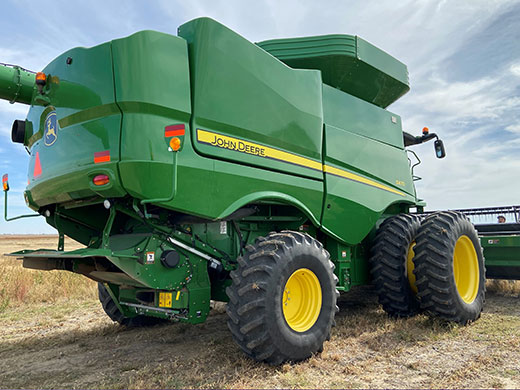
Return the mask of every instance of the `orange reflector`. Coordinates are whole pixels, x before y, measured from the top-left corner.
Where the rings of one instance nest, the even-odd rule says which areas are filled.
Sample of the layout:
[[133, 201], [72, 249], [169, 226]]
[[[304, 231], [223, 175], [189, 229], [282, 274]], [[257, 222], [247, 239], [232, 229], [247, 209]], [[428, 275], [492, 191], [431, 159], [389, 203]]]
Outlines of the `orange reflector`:
[[33, 173], [34, 179], [42, 174], [42, 169], [39, 156], [39, 152], [37, 152], [36, 155], [35, 159], [35, 163]]
[[425, 136], [426, 135], [430, 132], [429, 131], [428, 127], [424, 127], [422, 130], [422, 132]]
[[185, 128], [184, 124], [178, 124], [176, 125], [172, 125], [165, 127], [165, 137], [168, 137], [181, 136], [185, 135]]
[[110, 151], [109, 150], [105, 151], [99, 152], [94, 153], [94, 163], [98, 164], [96, 163], [110, 162]]
[[9, 190], [8, 179], [8, 174], [4, 174], [2, 178], [3, 188], [4, 191], [8, 191]]
[[38, 72], [36, 75], [36, 82], [38, 83], [45, 84], [46, 80], [46, 76], [45, 73], [41, 72]]
[[102, 174], [94, 177], [93, 180], [94, 185], [99, 186], [101, 186], [109, 183], [109, 176]]
[[177, 151], [179, 150], [181, 146], [181, 142], [179, 138], [175, 137], [174, 137], [170, 140], [169, 144], [171, 148], [173, 151]]

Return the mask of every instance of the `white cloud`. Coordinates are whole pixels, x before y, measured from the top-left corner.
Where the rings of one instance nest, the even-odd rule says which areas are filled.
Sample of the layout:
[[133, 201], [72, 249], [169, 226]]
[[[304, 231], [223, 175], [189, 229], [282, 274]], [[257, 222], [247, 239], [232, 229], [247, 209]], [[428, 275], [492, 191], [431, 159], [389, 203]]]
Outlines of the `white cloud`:
[[512, 64], [510, 67], [510, 72], [515, 75], [520, 77], [520, 63], [515, 63], [517, 64]]
[[512, 133], [520, 135], [520, 122], [515, 124], [507, 126], [505, 129], [506, 130]]
[[512, 96], [515, 85], [507, 82], [507, 77], [501, 75], [493, 78], [489, 77], [466, 82], [447, 82], [440, 78], [429, 79], [428, 90], [415, 95], [412, 104], [422, 108], [422, 110], [433, 114], [442, 115], [444, 120], [465, 120], [470, 119], [474, 121], [499, 117], [506, 111], [520, 108], [520, 97]]

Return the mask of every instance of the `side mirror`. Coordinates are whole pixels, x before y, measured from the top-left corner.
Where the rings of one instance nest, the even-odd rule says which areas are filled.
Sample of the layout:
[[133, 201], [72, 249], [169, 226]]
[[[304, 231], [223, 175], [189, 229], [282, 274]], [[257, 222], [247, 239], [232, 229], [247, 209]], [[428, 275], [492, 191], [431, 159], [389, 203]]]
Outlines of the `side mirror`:
[[442, 140], [438, 139], [434, 141], [434, 147], [437, 159], [438, 158], [444, 158], [446, 155], [445, 149], [443, 144]]
[[4, 192], [5, 192], [9, 191], [8, 176], [8, 174], [4, 174], [2, 178], [2, 183]]

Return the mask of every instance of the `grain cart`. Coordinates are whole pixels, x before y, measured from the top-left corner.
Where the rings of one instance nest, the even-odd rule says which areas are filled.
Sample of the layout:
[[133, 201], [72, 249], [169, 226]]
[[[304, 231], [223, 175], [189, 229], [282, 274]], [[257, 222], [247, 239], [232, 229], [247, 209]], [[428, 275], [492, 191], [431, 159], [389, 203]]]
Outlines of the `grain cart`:
[[[430, 132], [416, 137], [402, 131], [401, 117], [384, 109], [409, 90], [407, 66], [357, 36], [337, 35], [267, 41], [254, 44], [214, 20], [200, 17], [179, 27], [177, 36], [147, 30], [89, 48], [74, 48], [59, 56], [36, 75], [17, 67], [0, 68], [0, 97], [31, 106], [26, 119], [13, 122], [12, 138], [30, 151], [28, 184], [24, 194], [27, 205], [59, 232], [58, 250], [26, 250], [14, 253], [27, 268], [72, 271], [99, 282], [99, 298], [109, 318], [124, 325], [143, 325], [166, 319], [196, 324], [206, 320], [212, 300], [227, 302], [228, 325], [235, 341], [250, 358], [274, 364], [301, 360], [321, 351], [334, 323], [338, 293], [374, 281], [384, 309], [392, 316], [410, 316], [421, 310], [462, 324], [478, 319], [484, 302], [484, 266], [481, 248], [474, 227], [461, 213], [439, 212], [421, 222], [410, 211], [423, 209], [424, 203], [417, 198], [405, 147], [437, 137]], [[85, 245], [83, 249], [64, 251], [64, 234]], [[445, 156], [441, 140], [434, 143], [439, 158]]]

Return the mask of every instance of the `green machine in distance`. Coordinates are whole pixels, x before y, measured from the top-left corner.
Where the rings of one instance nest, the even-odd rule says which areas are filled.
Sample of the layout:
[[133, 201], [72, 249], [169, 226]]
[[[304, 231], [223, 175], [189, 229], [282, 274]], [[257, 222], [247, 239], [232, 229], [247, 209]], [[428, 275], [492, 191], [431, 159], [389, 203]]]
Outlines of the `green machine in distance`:
[[[59, 232], [58, 250], [26, 250], [10, 254], [23, 260], [23, 267], [48, 270], [57, 269], [80, 273], [98, 282], [100, 302], [110, 319], [131, 327], [166, 320], [202, 323], [210, 311], [210, 300], [227, 301], [228, 325], [235, 341], [250, 358], [274, 364], [301, 360], [321, 351], [334, 323], [337, 296], [355, 286], [374, 283], [384, 309], [392, 316], [407, 317], [423, 311], [461, 324], [477, 320], [483, 307], [485, 278], [482, 251], [475, 228], [462, 213], [439, 212], [419, 220], [425, 204], [417, 197], [406, 147], [438, 137], [426, 130], [420, 137], [403, 132], [400, 117], [385, 108], [409, 90], [407, 66], [357, 36], [342, 35], [274, 40], [254, 44], [214, 20], [200, 17], [179, 27], [177, 36], [147, 30], [90, 48], [74, 48], [59, 56], [36, 75], [18, 67], [0, 66], [0, 98], [31, 105], [27, 118], [13, 123], [12, 140], [25, 145], [30, 154], [28, 184], [24, 194], [27, 205]], [[86, 246], [69, 252], [63, 246], [64, 234]], [[437, 157], [445, 157], [441, 140], [434, 141]]]

